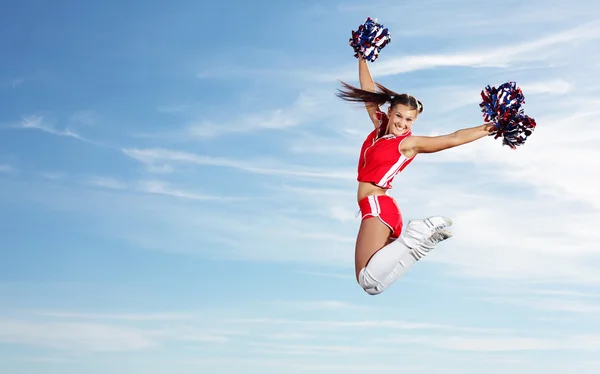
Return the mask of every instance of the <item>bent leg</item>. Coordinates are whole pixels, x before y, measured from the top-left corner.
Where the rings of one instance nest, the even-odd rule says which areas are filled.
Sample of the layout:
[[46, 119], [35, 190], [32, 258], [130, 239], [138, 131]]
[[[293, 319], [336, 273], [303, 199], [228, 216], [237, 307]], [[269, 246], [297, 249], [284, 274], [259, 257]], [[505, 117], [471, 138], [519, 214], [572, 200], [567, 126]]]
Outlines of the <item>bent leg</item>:
[[409, 252], [409, 248], [404, 245], [402, 241], [391, 238], [392, 230], [377, 217], [369, 217], [364, 219], [361, 223], [357, 237], [355, 252], [355, 268], [357, 283], [368, 293], [372, 295], [380, 293], [401, 276], [404, 271], [400, 272], [396, 267], [403, 262], [407, 264], [406, 268], [412, 264], [411, 260], [413, 260]]
[[414, 248], [410, 248], [405, 245], [402, 237], [398, 240], [384, 247], [373, 256], [367, 266], [360, 271], [358, 278], [359, 283], [368, 294], [373, 295], [379, 294], [385, 290], [407, 272], [409, 268], [422, 258], [440, 242], [453, 236], [448, 230], [441, 230], [433, 234], [421, 245]]
[[442, 217], [431, 217], [424, 220], [417, 220], [411, 221], [399, 239], [385, 245], [388, 238], [384, 234], [390, 232], [389, 228], [379, 220], [368, 219], [361, 223], [356, 248], [356, 272], [357, 281], [366, 292], [371, 295], [376, 295], [382, 292], [401, 277], [408, 269], [435, 247], [438, 243], [451, 237], [451, 233], [444, 229], [452, 224], [452, 221]]
[[367, 264], [374, 254], [388, 244], [390, 241], [391, 229], [376, 217], [369, 217], [362, 220], [357, 236], [355, 248], [355, 271], [357, 279], [361, 269], [365, 268]]
[[404, 274], [411, 266], [427, 254], [441, 241], [451, 237], [451, 233], [444, 229], [452, 224], [452, 220], [442, 217], [431, 217], [421, 220], [411, 220], [403, 230], [402, 216], [394, 199], [386, 195], [364, 197], [358, 202], [363, 216], [357, 237], [355, 251], [355, 272], [357, 281], [366, 292], [372, 295], [381, 293]]

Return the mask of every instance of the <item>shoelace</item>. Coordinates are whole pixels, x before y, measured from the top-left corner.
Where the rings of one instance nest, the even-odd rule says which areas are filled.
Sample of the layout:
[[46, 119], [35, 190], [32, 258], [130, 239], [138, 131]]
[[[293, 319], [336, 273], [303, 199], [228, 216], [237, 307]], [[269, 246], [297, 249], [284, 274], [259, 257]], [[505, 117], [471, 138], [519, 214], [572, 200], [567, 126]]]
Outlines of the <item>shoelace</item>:
[[430, 251], [434, 249], [436, 245], [444, 239], [444, 237], [441, 232], [436, 232], [428, 238], [419, 246], [412, 248], [410, 248], [409, 252], [417, 261], [426, 256]]

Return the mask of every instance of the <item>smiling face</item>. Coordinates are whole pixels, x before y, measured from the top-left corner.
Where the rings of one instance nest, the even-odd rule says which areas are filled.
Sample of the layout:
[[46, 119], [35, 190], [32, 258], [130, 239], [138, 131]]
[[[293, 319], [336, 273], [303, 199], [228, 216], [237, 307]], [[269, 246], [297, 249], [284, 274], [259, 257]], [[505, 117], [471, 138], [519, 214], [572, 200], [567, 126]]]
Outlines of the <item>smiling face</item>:
[[388, 116], [389, 120], [386, 132], [388, 134], [392, 134], [396, 136], [399, 136], [404, 134], [411, 130], [412, 125], [416, 121], [418, 114], [417, 110], [403, 104], [396, 104], [388, 109]]

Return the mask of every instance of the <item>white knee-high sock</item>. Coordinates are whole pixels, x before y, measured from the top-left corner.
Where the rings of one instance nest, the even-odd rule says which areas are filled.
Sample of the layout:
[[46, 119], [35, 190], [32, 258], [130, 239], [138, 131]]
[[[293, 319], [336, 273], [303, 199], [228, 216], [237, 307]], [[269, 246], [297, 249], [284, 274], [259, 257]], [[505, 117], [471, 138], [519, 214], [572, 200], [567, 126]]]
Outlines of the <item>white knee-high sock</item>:
[[375, 295], [379, 294], [400, 278], [414, 264], [429, 253], [439, 242], [449, 238], [453, 235], [447, 230], [442, 230], [432, 235], [425, 240], [419, 240], [412, 235], [401, 235], [400, 238], [384, 247], [374, 254], [365, 267], [359, 273], [358, 282], [361, 286], [368, 294]]
[[381, 293], [404, 274], [417, 260], [408, 247], [403, 242], [400, 237], [399, 239], [389, 244], [381, 249], [373, 255], [365, 267], [359, 273], [358, 281], [362, 288], [369, 294], [374, 295]]

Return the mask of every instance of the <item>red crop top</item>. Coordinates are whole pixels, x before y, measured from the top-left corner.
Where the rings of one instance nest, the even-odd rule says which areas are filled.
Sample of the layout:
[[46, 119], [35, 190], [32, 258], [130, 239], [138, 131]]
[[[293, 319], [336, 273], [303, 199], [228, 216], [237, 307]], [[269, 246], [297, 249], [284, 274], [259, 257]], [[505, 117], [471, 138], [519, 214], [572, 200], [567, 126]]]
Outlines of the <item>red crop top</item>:
[[358, 174], [357, 181], [372, 183], [384, 189], [390, 189], [395, 176], [411, 163], [415, 156], [408, 158], [399, 152], [399, 145], [403, 140], [412, 135], [410, 131], [400, 136], [396, 136], [392, 134], [384, 135], [388, 121], [388, 117], [384, 112], [378, 111], [376, 117], [380, 123], [379, 127], [373, 130], [367, 137], [363, 143], [358, 164]]

